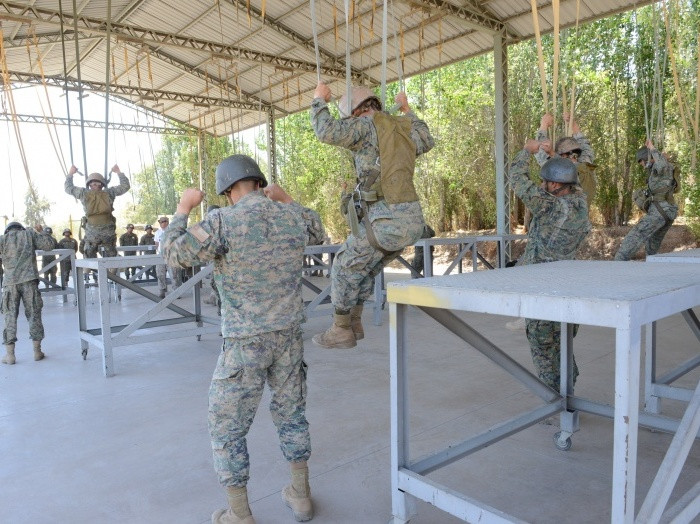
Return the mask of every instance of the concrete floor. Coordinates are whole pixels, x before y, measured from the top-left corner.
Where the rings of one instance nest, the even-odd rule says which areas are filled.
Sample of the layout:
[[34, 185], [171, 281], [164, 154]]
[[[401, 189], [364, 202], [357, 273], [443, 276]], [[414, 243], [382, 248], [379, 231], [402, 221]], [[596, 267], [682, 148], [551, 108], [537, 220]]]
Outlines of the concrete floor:
[[[76, 308], [59, 297], [45, 298], [46, 360], [33, 362], [25, 318], [20, 319], [16, 366], [0, 365], [0, 521], [4, 523], [166, 523], [201, 524], [209, 522], [212, 511], [225, 505], [225, 495], [214, 474], [206, 423], [208, 386], [221, 344], [220, 337], [186, 338], [114, 349], [115, 377], [104, 378], [100, 352], [91, 346], [86, 362], [81, 359]], [[311, 482], [317, 523], [385, 523], [390, 520], [389, 431], [388, 314], [385, 310], [381, 327], [372, 325], [370, 311], [365, 311], [366, 338], [354, 350], [325, 350], [312, 345], [311, 336], [327, 327], [331, 317], [311, 318], [304, 330], [308, 376], [308, 412], [312, 435]], [[430, 475], [435, 480], [527, 521], [545, 523], [577, 522], [594, 523], [610, 521], [612, 421], [584, 414], [570, 452], [556, 451], [551, 440], [556, 427], [539, 424]], [[537, 400], [514, 380], [414, 308], [410, 313], [412, 458], [436, 450], [512, 416], [520, 407], [536, 405]], [[253, 513], [258, 524], [295, 522], [279, 495], [289, 476], [267, 408], [267, 392], [247, 440], [252, 461], [249, 494]], [[582, 326], [574, 346], [581, 373], [576, 394], [602, 401], [612, 401], [614, 331]], [[698, 343], [679, 315], [659, 323], [660, 370], [697, 353]], [[461, 315], [513, 357], [532, 369], [525, 333], [505, 330], [506, 316]], [[637, 508], [641, 502], [670, 441], [669, 435], [641, 429], [639, 435]], [[696, 441], [670, 502], [674, 501], [700, 479], [700, 448]], [[111, 306], [116, 323], [135, 318], [146, 300], [126, 291], [121, 302]], [[417, 502], [418, 515], [410, 522], [440, 524], [459, 521], [426, 503]], [[679, 416], [684, 404], [664, 400], [664, 414]], [[698, 369], [679, 382], [693, 387], [700, 377]], [[89, 327], [97, 326], [97, 303], [90, 310]]]

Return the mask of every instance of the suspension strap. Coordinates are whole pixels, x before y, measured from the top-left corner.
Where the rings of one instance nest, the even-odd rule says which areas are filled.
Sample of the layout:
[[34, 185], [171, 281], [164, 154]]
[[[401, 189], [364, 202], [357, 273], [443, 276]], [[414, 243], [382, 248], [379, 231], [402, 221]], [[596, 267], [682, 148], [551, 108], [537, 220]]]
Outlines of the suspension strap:
[[59, 15], [60, 21], [61, 43], [63, 64], [64, 82], [64, 95], [66, 99], [66, 106], [68, 125], [68, 131], [71, 165], [74, 165], [72, 130], [70, 112], [70, 104], [67, 86], [67, 65], [65, 41], [65, 32], [63, 22], [62, 0], [59, 0]]
[[388, 17], [388, 1], [384, 1], [383, 6], [382, 33], [381, 58], [381, 95], [380, 99], [383, 108], [386, 108], [386, 98], [387, 64]]
[[107, 12], [106, 35], [106, 52], [105, 67], [106, 71], [105, 90], [105, 134], [104, 138], [105, 142], [104, 149], [104, 171], [107, 184], [109, 184], [111, 177], [111, 172], [108, 166], [109, 127], [109, 110], [110, 76], [110, 66], [111, 56], [110, 51], [111, 37], [111, 0], [107, 0]]
[[79, 47], [78, 19], [77, 0], [72, 0], [73, 8], [74, 37], [75, 47], [76, 72], [78, 83], [78, 94], [80, 114], [80, 122], [84, 168], [85, 177], [87, 178], [88, 169], [87, 166], [87, 160], [84, 117], [82, 97], [83, 99], [83, 89], [82, 85], [80, 63], [81, 61]]
[[315, 0], [310, 0], [311, 19], [312, 31], [314, 43], [315, 55], [316, 61], [317, 83], [321, 83], [321, 65], [319, 44], [318, 39], [317, 16], [316, 11]]
[[346, 93], [347, 107], [350, 108], [350, 115], [352, 112], [352, 103], [351, 72], [350, 34], [350, 0], [344, 0], [345, 18], [345, 30], [346, 50], [345, 48], [346, 56], [345, 58], [346, 62]]

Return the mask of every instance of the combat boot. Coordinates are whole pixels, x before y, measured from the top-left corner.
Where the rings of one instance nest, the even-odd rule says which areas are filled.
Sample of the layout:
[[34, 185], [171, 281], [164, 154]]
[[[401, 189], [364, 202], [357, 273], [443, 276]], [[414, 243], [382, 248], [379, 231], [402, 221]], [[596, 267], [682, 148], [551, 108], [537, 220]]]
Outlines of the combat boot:
[[282, 498], [286, 505], [292, 510], [295, 520], [299, 522], [305, 522], [313, 519], [313, 507], [310, 495], [310, 488], [308, 480], [308, 469], [307, 462], [291, 463], [291, 483], [284, 488], [282, 492]]
[[41, 341], [39, 340], [34, 340], [33, 342], [34, 354], [34, 361], [38, 361], [42, 360], [45, 356], [41, 349]]
[[355, 337], [355, 340], [360, 340], [364, 338], [364, 330], [362, 324], [361, 318], [363, 310], [363, 304], [359, 304], [351, 308], [350, 312], [351, 322], [351, 328]]
[[11, 344], [7, 344], [6, 347], [6, 356], [2, 358], [2, 363], [10, 365], [12, 365], [16, 363], [15, 354], [15, 344], [13, 343]]
[[247, 490], [246, 486], [240, 487], [226, 487], [228, 503], [230, 508], [218, 510], [212, 514], [212, 524], [256, 524], [253, 517], [248, 503]]
[[342, 314], [334, 313], [334, 321], [331, 327], [323, 333], [315, 335], [312, 339], [314, 343], [322, 347], [331, 349], [335, 348], [348, 349], [356, 346], [355, 336], [351, 328], [351, 324], [350, 313]]

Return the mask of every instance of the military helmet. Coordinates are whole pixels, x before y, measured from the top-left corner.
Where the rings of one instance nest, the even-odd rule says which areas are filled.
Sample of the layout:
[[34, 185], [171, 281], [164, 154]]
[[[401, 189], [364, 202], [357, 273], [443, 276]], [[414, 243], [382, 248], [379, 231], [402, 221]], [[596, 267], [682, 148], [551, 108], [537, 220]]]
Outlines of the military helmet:
[[147, 224], [145, 227], [145, 230], [153, 230], [153, 226], [151, 224]]
[[43, 232], [49, 234], [53, 234], [52, 228], [48, 226], [47, 226], [43, 228]]
[[581, 146], [574, 138], [570, 137], [565, 137], [558, 139], [555, 145], [555, 153], [560, 155], [573, 153], [580, 154], [581, 152]]
[[637, 150], [636, 155], [636, 162], [638, 163], [641, 161], [645, 162], [645, 163], [649, 161], [650, 157], [651, 157], [649, 149], [645, 146], [643, 146]]
[[217, 194], [221, 195], [234, 184], [240, 180], [249, 179], [259, 180], [261, 187], [267, 187], [267, 182], [257, 163], [251, 157], [240, 154], [236, 154], [226, 158], [216, 167], [216, 190]]
[[134, 224], [130, 223], [128, 225], [127, 223], [126, 229], [132, 228], [131, 229], [135, 228], [134, 227]]
[[86, 187], [89, 187], [90, 183], [94, 181], [97, 181], [101, 183], [104, 188], [106, 185], [106, 180], [103, 175], [102, 175], [98, 173], [92, 173], [87, 177], [86, 182]]
[[554, 157], [545, 162], [541, 169], [540, 176], [543, 180], [565, 184], [573, 184], [577, 183], [577, 167], [572, 161], [566, 158]]
[[72, 235], [72, 231], [69, 229], [67, 228], [63, 230], [62, 234], [64, 234], [68, 233]]
[[366, 101], [373, 98], [378, 102], [381, 108], [381, 103], [379, 97], [369, 88], [362, 86], [351, 88], [351, 104], [348, 104], [347, 97], [347, 93], [342, 96], [338, 105], [341, 116], [344, 118], [351, 116], [354, 110]]
[[25, 229], [23, 225], [19, 222], [15, 221], [10, 221], [7, 225], [5, 229], [4, 234], [6, 234], [11, 231], [16, 229], [19, 230], [23, 230]]

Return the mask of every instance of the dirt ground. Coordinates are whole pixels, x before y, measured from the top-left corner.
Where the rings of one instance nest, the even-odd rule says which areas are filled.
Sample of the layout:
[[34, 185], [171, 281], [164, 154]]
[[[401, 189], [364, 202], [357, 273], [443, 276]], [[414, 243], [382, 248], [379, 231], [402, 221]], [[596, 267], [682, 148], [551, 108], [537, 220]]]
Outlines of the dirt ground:
[[[580, 249], [577, 258], [591, 260], [612, 260], [623, 239], [633, 226], [616, 226], [607, 228], [595, 227], [587, 237]], [[690, 229], [684, 225], [673, 225], [664, 238], [659, 253], [663, 253], [700, 247], [700, 242], [696, 240]], [[457, 250], [456, 246], [436, 246], [434, 254], [436, 263], [449, 262], [456, 254]], [[488, 243], [479, 247], [479, 252], [493, 264], [497, 258], [497, 251], [495, 243]], [[444, 237], [453, 237], [496, 234], [494, 230], [485, 230], [476, 232], [456, 232], [438, 235]], [[513, 257], [518, 258], [523, 252], [525, 245], [525, 241], [515, 241], [513, 245]], [[636, 260], [642, 260], [646, 257], [642, 247], [634, 258]], [[410, 260], [411, 254], [405, 251], [405, 257]], [[523, 229], [513, 232], [517, 234], [524, 234]]]

